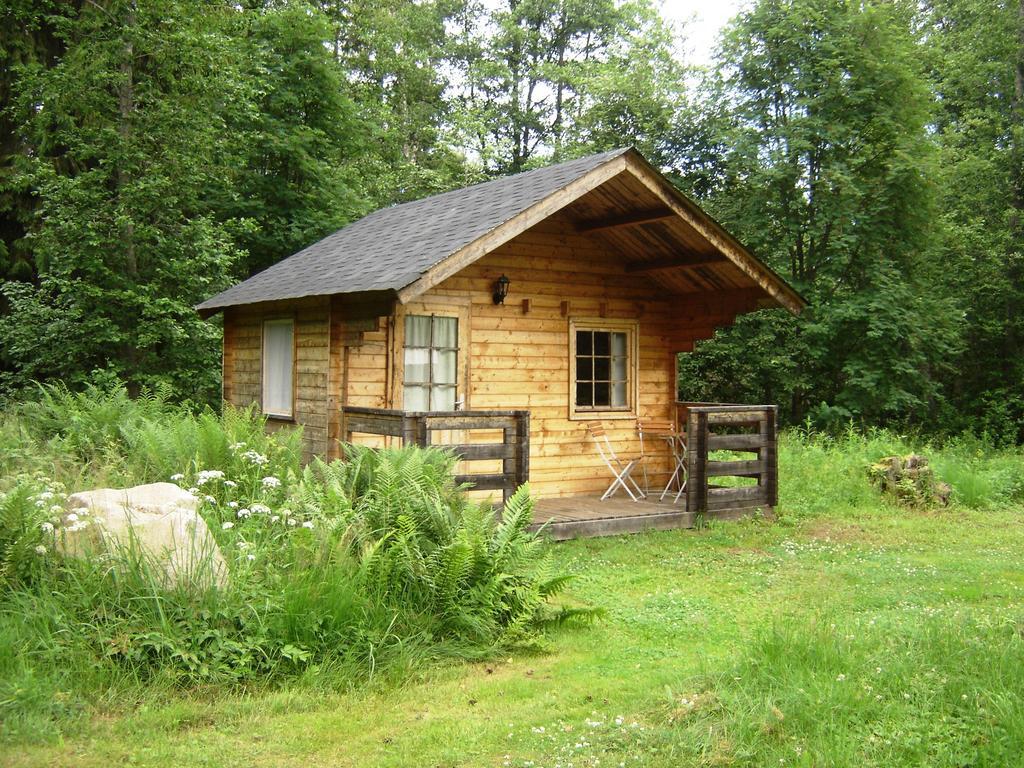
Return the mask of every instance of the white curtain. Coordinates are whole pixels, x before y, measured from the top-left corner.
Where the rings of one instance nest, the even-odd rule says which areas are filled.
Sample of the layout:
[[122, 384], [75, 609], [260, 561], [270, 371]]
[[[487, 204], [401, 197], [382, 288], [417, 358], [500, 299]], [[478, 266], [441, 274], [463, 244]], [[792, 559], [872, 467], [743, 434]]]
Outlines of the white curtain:
[[405, 344], [404, 357], [405, 365], [403, 406], [405, 410], [453, 410], [455, 406], [457, 378], [458, 319], [450, 317], [406, 315], [405, 324]]
[[263, 411], [269, 415], [292, 416], [293, 352], [293, 320], [275, 320], [264, 323], [263, 392]]
[[627, 350], [627, 334], [614, 331], [611, 335], [611, 378], [612, 382], [610, 407], [624, 407], [628, 406], [626, 385], [627, 379], [627, 365], [628, 361]]

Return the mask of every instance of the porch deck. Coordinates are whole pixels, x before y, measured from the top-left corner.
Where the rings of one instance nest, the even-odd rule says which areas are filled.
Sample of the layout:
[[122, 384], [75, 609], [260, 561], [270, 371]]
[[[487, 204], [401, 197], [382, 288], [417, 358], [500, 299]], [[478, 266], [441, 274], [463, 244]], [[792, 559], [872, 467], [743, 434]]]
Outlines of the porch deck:
[[[545, 526], [545, 534], [555, 540], [561, 540], [633, 533], [649, 530], [664, 530], [695, 527], [696, 513], [686, 510], [682, 503], [676, 504], [646, 499], [635, 502], [625, 497], [602, 501], [595, 496], [540, 499], [535, 503], [533, 529]], [[751, 513], [750, 509], [707, 511], [705, 518], [734, 520]]]

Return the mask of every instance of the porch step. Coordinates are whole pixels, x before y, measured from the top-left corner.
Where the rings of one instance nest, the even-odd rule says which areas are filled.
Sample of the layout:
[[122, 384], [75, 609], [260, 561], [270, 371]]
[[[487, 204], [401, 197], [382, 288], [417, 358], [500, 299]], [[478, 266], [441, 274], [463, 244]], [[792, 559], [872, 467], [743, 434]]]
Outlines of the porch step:
[[[612, 514], [606, 517], [589, 517], [585, 519], [566, 519], [559, 515], [539, 521], [531, 526], [531, 530], [540, 530], [543, 526], [543, 534], [553, 540], [560, 541], [582, 538], [628, 534], [652, 530], [689, 529], [695, 526], [695, 513], [679, 510], [644, 514]], [[737, 520], [754, 513], [750, 508], [709, 512], [705, 514], [705, 519], [724, 520]]]

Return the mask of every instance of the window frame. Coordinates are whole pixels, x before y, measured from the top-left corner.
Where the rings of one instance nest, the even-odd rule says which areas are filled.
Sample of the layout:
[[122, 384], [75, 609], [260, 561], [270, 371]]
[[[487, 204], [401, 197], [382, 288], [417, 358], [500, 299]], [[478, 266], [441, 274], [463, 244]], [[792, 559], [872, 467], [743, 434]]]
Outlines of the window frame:
[[[271, 419], [286, 421], [295, 421], [296, 385], [296, 318], [292, 315], [282, 316], [264, 317], [261, 323], [260, 398], [260, 407], [261, 413]], [[287, 413], [268, 410], [266, 406], [268, 381], [267, 374], [268, 355], [267, 350], [268, 337], [266, 328], [270, 325], [285, 325], [289, 325], [291, 329], [291, 347], [290, 370], [291, 386], [289, 408]]]
[[[422, 387], [426, 389], [427, 412], [433, 410], [428, 406], [432, 401], [434, 387], [452, 388], [453, 392], [453, 410], [457, 410], [461, 385], [459, 374], [462, 354], [460, 340], [462, 325], [457, 314], [432, 311], [410, 311], [402, 315], [403, 332], [400, 353], [402, 357], [402, 374], [400, 383], [404, 408], [406, 388], [410, 386]], [[422, 382], [408, 382], [405, 358], [408, 349], [418, 349], [427, 350], [428, 367], [427, 380]], [[405, 326], [410, 317], [430, 318], [430, 337], [428, 346], [409, 346]], [[455, 352], [454, 382], [435, 382], [433, 378], [434, 365], [433, 356], [434, 351]], [[455, 330], [455, 346], [434, 346], [434, 321], [439, 318], [454, 321], [456, 325]]]
[[388, 322], [388, 366], [385, 402], [389, 408], [405, 410], [404, 397], [404, 344], [405, 328], [404, 317], [409, 314], [418, 315], [435, 315], [458, 318], [459, 361], [457, 373], [456, 400], [462, 399], [462, 411], [471, 409], [472, 393], [469, 374], [472, 366], [472, 352], [470, 344], [471, 310], [472, 298], [468, 295], [444, 294], [426, 295], [406, 304], [397, 304]]
[[[639, 391], [639, 325], [637, 321], [600, 318], [570, 318], [568, 325], [568, 345], [569, 363], [568, 392], [568, 419], [573, 420], [598, 420], [635, 419], [638, 413]], [[626, 385], [627, 405], [623, 407], [587, 406], [578, 406], [576, 402], [577, 376], [577, 331], [590, 332], [626, 333]]]

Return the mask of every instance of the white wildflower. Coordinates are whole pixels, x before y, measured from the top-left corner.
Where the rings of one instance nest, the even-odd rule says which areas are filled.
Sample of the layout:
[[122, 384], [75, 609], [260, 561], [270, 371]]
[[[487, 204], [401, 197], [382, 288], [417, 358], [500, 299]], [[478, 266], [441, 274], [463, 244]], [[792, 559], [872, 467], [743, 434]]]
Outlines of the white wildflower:
[[47, 501], [43, 500], [38, 500], [34, 503], [37, 508], [41, 508], [45, 506]]
[[229, 445], [229, 449], [232, 451], [236, 451], [241, 449], [245, 447], [245, 442], [236, 442]]
[[63, 511], [63, 507], [59, 505], [55, 504], [50, 507], [49, 512], [52, 514], [60, 515]]
[[43, 545], [37, 545], [35, 548], [35, 552], [39, 555], [45, 555], [47, 552], [47, 548]]
[[256, 557], [256, 555], [251, 553], [247, 555], [247, 560], [250, 562], [255, 561]]
[[191, 487], [193, 488], [189, 488], [187, 492], [191, 495], [196, 496], [200, 495], [199, 494], [199, 489], [196, 487]]
[[254, 450], [248, 450], [242, 454], [242, 458], [252, 464], [259, 466], [265, 465], [269, 461], [268, 457]]
[[239, 505], [238, 502], [234, 501], [230, 501], [229, 503], [228, 501], [228, 506], [233, 509], [237, 509]]
[[306, 521], [302, 523], [302, 527], [309, 529], [313, 529], [315, 524], [311, 521]]
[[178, 482], [184, 479], [184, 474], [180, 473], [176, 473], [170, 477], [170, 481], [174, 482]]
[[844, 681], [846, 678], [845, 674], [841, 673], [837, 676], [836, 680], [840, 682]]
[[52, 533], [54, 531], [54, 527], [52, 523], [48, 522], [43, 522], [40, 527], [43, 533], [48, 534]]
[[288, 518], [287, 523], [288, 521], [288, 525], [293, 526], [297, 525], [297, 521], [293, 518]]
[[212, 480], [224, 479], [224, 472], [219, 470], [203, 470], [198, 473], [196, 481], [197, 485], [203, 485]]
[[277, 477], [271, 476], [266, 477], [262, 478], [261, 482], [264, 488], [277, 488], [281, 486], [281, 481]]
[[242, 508], [237, 511], [236, 515], [240, 519], [245, 519], [251, 516], [251, 510], [247, 508]]
[[216, 498], [211, 495], [207, 495], [204, 497], [205, 501], [211, 504], [216, 504]]
[[272, 510], [267, 506], [260, 503], [253, 503], [250, 507], [252, 513], [259, 514], [269, 514]]
[[224, 486], [229, 488], [233, 488], [237, 487], [237, 483], [235, 481], [229, 480], [224, 480], [223, 484]]
[[270, 523], [274, 523], [278, 522], [281, 518], [279, 515], [274, 515], [270, 517]]
[[36, 496], [36, 499], [44, 501], [48, 501], [54, 498], [55, 494], [51, 491], [47, 490], [40, 493]]
[[67, 515], [65, 519], [67, 523], [74, 523], [78, 521], [80, 517], [76, 513], [72, 512]]
[[287, 508], [283, 508], [280, 510], [280, 514], [285, 517], [288, 517], [292, 515], [292, 511]]
[[225, 530], [229, 530], [234, 527], [234, 523], [230, 521], [226, 521], [222, 523], [222, 529]]

